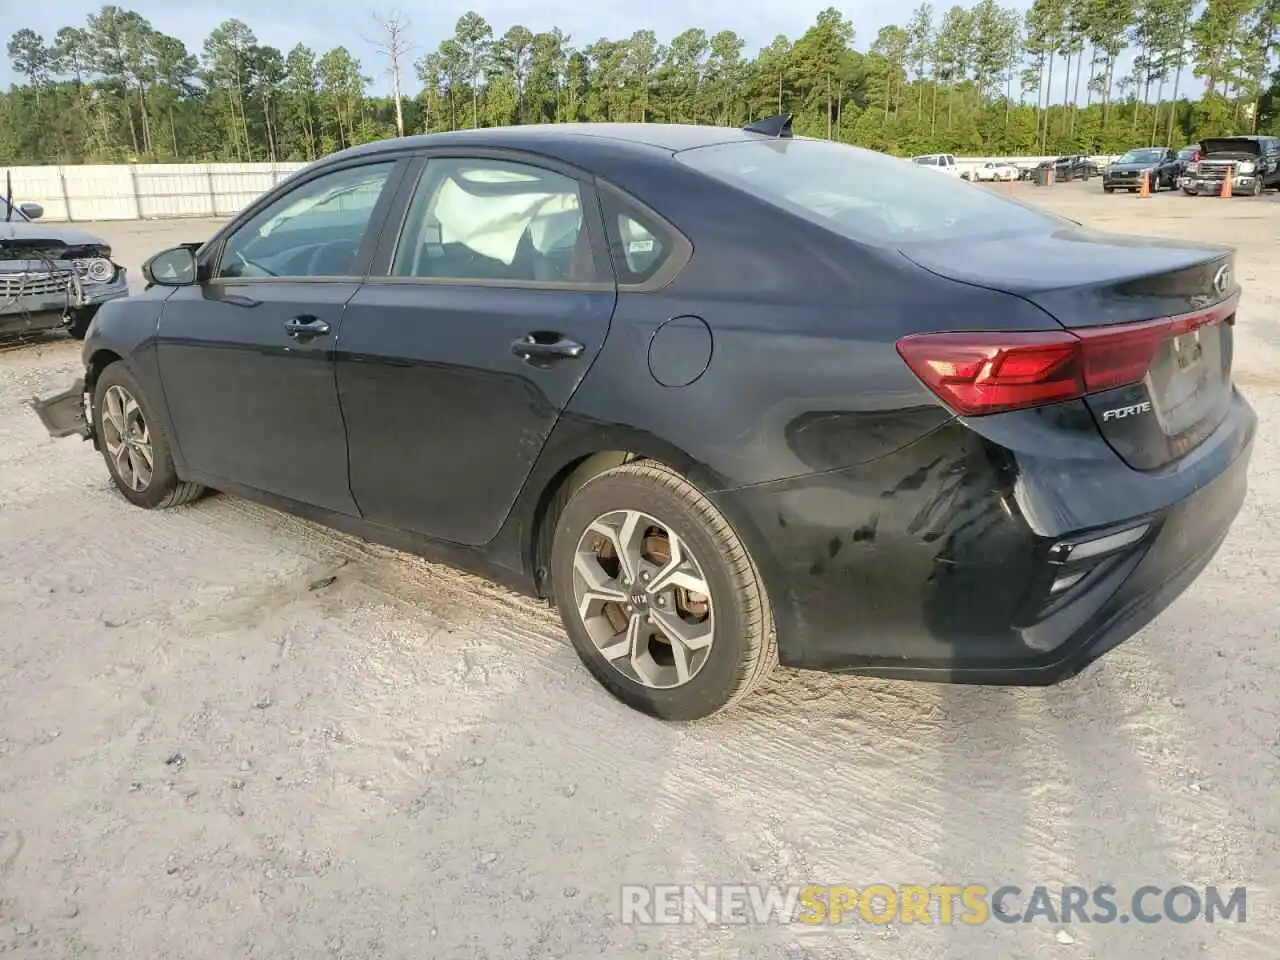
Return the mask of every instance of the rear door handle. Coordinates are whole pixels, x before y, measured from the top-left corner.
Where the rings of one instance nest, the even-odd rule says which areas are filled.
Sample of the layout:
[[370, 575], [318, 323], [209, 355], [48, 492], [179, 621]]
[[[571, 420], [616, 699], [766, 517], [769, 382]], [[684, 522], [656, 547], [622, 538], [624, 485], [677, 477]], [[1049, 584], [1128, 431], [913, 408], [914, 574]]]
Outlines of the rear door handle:
[[325, 321], [310, 315], [301, 315], [292, 318], [285, 323], [285, 330], [288, 335], [298, 340], [309, 340], [315, 337], [322, 336], [329, 334], [331, 329], [329, 324]]
[[575, 358], [581, 355], [585, 349], [582, 344], [555, 335], [529, 334], [511, 343], [511, 352], [527, 361], [543, 361]]

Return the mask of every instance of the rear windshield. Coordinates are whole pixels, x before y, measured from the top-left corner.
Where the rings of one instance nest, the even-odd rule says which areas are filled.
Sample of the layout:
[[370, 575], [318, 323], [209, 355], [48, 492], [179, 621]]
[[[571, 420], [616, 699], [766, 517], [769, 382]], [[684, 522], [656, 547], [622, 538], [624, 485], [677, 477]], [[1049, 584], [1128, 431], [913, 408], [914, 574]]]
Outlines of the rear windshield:
[[860, 241], [885, 244], [971, 239], [1042, 230], [1068, 222], [1015, 202], [958, 178], [941, 177], [892, 156], [822, 140], [796, 139], [738, 141], [677, 152], [676, 157], [694, 169], [849, 238]]

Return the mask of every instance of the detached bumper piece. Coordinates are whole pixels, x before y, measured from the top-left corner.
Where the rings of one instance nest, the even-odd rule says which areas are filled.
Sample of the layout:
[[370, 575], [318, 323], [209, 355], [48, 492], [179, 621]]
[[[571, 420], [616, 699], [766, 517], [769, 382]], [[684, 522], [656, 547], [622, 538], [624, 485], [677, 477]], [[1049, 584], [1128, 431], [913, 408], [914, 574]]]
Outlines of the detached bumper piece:
[[85, 401], [85, 384], [83, 379], [77, 379], [71, 387], [58, 394], [43, 398], [33, 398], [31, 405], [51, 437], [59, 438], [77, 435], [86, 440], [91, 438], [92, 432], [87, 413]]

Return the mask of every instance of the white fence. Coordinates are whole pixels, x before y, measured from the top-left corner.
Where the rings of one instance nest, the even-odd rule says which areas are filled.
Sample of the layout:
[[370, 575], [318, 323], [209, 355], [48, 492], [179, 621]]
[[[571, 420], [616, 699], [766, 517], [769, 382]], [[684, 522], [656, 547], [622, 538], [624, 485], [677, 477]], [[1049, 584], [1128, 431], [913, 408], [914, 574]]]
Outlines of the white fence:
[[[43, 205], [45, 221], [86, 221], [216, 217], [229, 217], [306, 163], [250, 163], [246, 164], [148, 164], [52, 166], [18, 166], [10, 168], [15, 202], [36, 202]], [[1021, 165], [1036, 163], [1048, 157], [972, 157], [956, 159], [962, 171], [969, 170], [989, 160], [1003, 160]], [[1109, 158], [1093, 158], [1105, 163]]]
[[[10, 169], [14, 202], [36, 202], [44, 206], [44, 221], [87, 221], [209, 217], [229, 217], [296, 170], [303, 168], [305, 163], [252, 163], [248, 164], [147, 164], [57, 166], [17, 166]], [[0, 171], [0, 191], [4, 191], [4, 171]]]

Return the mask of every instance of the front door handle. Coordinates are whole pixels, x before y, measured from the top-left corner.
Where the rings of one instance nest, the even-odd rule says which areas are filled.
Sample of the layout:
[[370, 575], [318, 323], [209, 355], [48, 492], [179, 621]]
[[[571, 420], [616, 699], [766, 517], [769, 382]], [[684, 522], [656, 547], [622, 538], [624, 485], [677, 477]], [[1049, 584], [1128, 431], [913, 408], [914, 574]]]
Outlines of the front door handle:
[[292, 318], [285, 323], [285, 330], [287, 334], [295, 339], [302, 341], [329, 334], [331, 329], [329, 324], [325, 321], [310, 315], [301, 315]]
[[512, 353], [527, 361], [533, 362], [575, 358], [581, 355], [585, 349], [583, 345], [555, 334], [538, 334], [528, 334], [510, 344]]

